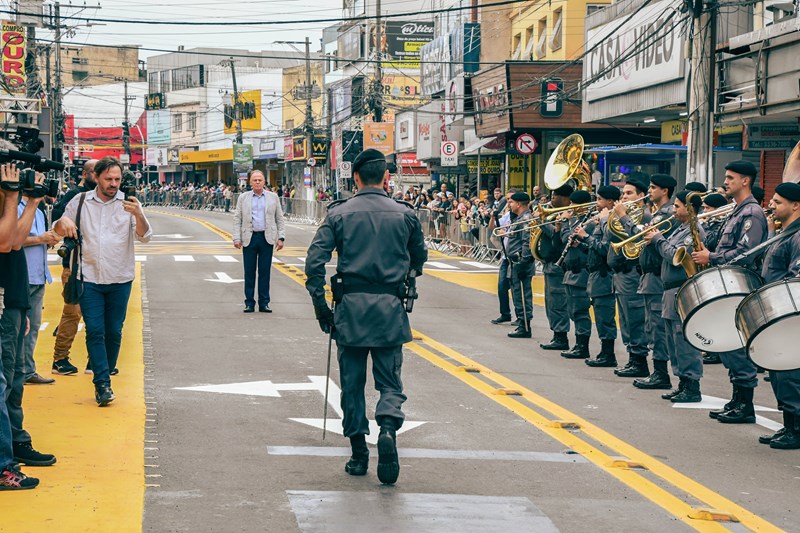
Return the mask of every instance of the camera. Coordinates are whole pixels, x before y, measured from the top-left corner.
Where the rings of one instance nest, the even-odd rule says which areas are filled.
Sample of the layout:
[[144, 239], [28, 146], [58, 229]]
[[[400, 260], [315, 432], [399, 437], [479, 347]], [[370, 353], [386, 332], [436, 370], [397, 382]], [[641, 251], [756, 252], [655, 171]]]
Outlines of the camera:
[[136, 195], [136, 180], [135, 175], [131, 172], [127, 170], [123, 172], [122, 179], [120, 187], [120, 191], [122, 191], [126, 199], [133, 196], [134, 198]]
[[81, 243], [81, 239], [80, 234], [77, 239], [68, 237], [65, 237], [61, 245], [57, 250], [57, 254], [62, 258], [68, 258], [74, 249], [75, 250]]

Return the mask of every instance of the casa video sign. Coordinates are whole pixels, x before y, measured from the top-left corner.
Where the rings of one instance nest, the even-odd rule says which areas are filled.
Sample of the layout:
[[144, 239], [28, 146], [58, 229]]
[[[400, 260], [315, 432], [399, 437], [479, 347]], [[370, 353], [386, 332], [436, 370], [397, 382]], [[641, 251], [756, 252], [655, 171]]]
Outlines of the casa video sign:
[[683, 3], [678, 0], [662, 0], [638, 9], [634, 15], [627, 13], [604, 25], [587, 31], [586, 48], [589, 52], [583, 62], [583, 82], [586, 87], [586, 100], [593, 101], [665, 83], [684, 77], [685, 61], [683, 54], [683, 45], [685, 38], [685, 25], [676, 23], [678, 10]]
[[26, 46], [26, 32], [24, 27], [11, 21], [2, 21], [2, 32], [0, 38], [2, 42], [2, 61], [3, 89], [12, 94], [20, 94], [25, 92], [26, 80], [25, 68]]

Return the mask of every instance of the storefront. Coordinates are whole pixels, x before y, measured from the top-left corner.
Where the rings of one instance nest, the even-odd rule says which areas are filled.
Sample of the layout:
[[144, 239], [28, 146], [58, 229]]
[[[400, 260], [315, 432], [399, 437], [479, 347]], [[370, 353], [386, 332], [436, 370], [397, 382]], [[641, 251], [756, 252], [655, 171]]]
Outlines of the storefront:
[[194, 176], [190, 181], [197, 183], [216, 183], [221, 182], [228, 185], [236, 185], [236, 179], [233, 173], [233, 148], [225, 148], [224, 149], [189, 151], [179, 153], [179, 160], [182, 166], [190, 164], [194, 165]]

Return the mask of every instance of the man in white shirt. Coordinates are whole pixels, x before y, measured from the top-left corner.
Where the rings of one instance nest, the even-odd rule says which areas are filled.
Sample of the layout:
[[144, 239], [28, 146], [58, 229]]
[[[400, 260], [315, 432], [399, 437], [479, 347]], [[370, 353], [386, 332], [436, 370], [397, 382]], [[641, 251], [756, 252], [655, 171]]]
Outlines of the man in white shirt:
[[[97, 185], [96, 189], [77, 196], [70, 201], [63, 215], [53, 227], [58, 234], [75, 239], [81, 238], [80, 261], [81, 296], [80, 303], [86, 328], [86, 342], [94, 378], [96, 401], [101, 408], [116, 398], [111, 388], [110, 370], [116, 368], [122, 337], [122, 330], [135, 272], [134, 239], [144, 243], [150, 240], [152, 232], [141, 205], [135, 197], [126, 198], [119, 189], [122, 177], [122, 166], [117, 158], [105, 157], [96, 163], [95, 170]], [[74, 224], [80, 207], [80, 228]]]

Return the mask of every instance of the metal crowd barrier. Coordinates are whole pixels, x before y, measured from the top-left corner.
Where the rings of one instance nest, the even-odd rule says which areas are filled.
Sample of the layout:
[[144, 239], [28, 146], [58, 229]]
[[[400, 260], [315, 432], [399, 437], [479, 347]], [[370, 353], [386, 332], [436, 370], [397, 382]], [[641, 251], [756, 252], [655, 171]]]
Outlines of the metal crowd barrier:
[[223, 195], [213, 192], [191, 191], [141, 191], [137, 193], [137, 197], [144, 206], [155, 206], [174, 207], [188, 209], [231, 212], [235, 207], [238, 198], [238, 194], [234, 194], [230, 200], [225, 199]]
[[303, 223], [316, 225], [320, 224], [325, 217], [327, 212], [328, 201], [312, 201], [282, 197], [281, 200], [284, 213], [286, 219], [293, 222]]

